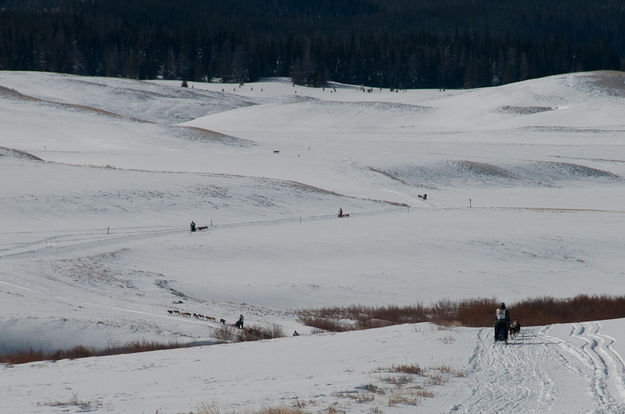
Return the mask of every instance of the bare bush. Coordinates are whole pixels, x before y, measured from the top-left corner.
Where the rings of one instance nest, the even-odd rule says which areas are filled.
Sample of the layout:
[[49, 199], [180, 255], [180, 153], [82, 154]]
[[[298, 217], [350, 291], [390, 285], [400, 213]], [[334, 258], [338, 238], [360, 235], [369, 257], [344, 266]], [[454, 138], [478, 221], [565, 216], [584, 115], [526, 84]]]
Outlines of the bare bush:
[[71, 359], [75, 359], [88, 357], [114, 355], [153, 351], [156, 350], [179, 348], [183, 346], [177, 343], [163, 344], [155, 342], [143, 341], [136, 341], [125, 345], [109, 346], [103, 349], [99, 349], [82, 346], [77, 346], [67, 350], [59, 350], [51, 352], [46, 352], [31, 349], [24, 351], [15, 352], [10, 354], [0, 354], [0, 363], [16, 364], [27, 363], [37, 361]]
[[352, 330], [356, 329], [352, 326], [348, 326], [338, 321], [329, 318], [325, 318], [314, 316], [300, 316], [300, 321], [304, 324], [316, 328], [322, 332], [330, 331], [331, 332], [343, 332]]
[[417, 389], [412, 392], [412, 393], [417, 396], [424, 398], [434, 398], [435, 394], [431, 391], [430, 391], [423, 389]]
[[[448, 327], [458, 326], [479, 327], [493, 326], [493, 313], [499, 302], [494, 298], [478, 298], [458, 301], [442, 300], [428, 307], [419, 305], [401, 307], [397, 306], [370, 307], [353, 305], [346, 307], [329, 307], [313, 310], [304, 310], [300, 312], [300, 321], [309, 326], [327, 331], [339, 332], [377, 327], [405, 323], [431, 322]], [[509, 306], [512, 314], [526, 326], [546, 325], [556, 323], [567, 323], [620, 318], [625, 317], [625, 296], [597, 296], [579, 295], [575, 297], [558, 299], [550, 297], [528, 299]]]
[[257, 325], [248, 327], [244, 329], [239, 333], [238, 337], [238, 341], [242, 342], [245, 341], [253, 341], [269, 339], [284, 337], [285, 335], [283, 329], [279, 325], [273, 324], [269, 327], [257, 326]]
[[428, 374], [428, 376], [427, 383], [433, 385], [442, 385], [448, 382], [449, 380], [447, 376], [443, 374], [439, 373], [433, 373], [433, 372]]

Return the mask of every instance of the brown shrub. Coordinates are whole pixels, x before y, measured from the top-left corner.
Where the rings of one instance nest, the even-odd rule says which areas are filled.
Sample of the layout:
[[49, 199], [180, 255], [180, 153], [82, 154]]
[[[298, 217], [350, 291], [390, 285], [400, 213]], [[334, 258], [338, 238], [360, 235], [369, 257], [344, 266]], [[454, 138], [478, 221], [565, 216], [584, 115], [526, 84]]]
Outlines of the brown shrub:
[[237, 336], [235, 329], [227, 325], [220, 325], [220, 327], [215, 329], [212, 335], [217, 339], [227, 342], [232, 342], [236, 340]]
[[285, 335], [282, 328], [279, 325], [273, 324], [269, 327], [255, 326], [251, 326], [243, 329], [238, 336], [238, 342], [253, 341], [269, 339], [284, 337]]
[[182, 347], [182, 345], [175, 343], [171, 343], [167, 345], [155, 342], [141, 341], [136, 341], [125, 345], [115, 346], [110, 346], [100, 350], [83, 346], [78, 346], [65, 350], [58, 350], [51, 352], [46, 352], [30, 349], [26, 351], [21, 351], [10, 354], [0, 354], [0, 363], [17, 364], [39, 361], [51, 360], [74, 359], [97, 356], [115, 355], [176, 348]]
[[301, 313], [300, 320], [303, 324], [319, 329], [323, 331], [338, 332], [343, 332], [348, 331], [356, 329], [354, 326], [348, 326], [338, 321], [328, 318], [315, 316], [315, 315], [310, 316], [306, 316]]
[[[431, 322], [445, 326], [454, 326], [483, 327], [492, 326], [494, 322], [494, 311], [499, 302], [493, 298], [477, 298], [458, 301], [442, 300], [428, 307], [417, 305], [400, 307], [396, 306], [370, 307], [353, 305], [348, 307], [329, 307], [313, 310], [304, 310], [300, 312], [300, 321], [306, 325], [332, 332], [339, 332], [406, 323]], [[556, 323], [566, 323], [619, 318], [625, 317], [625, 297], [609, 296], [605, 295], [597, 296], [579, 295], [572, 298], [564, 298], [560, 299], [547, 297], [528, 299], [509, 306], [513, 319], [517, 319], [525, 326], [546, 325]]]
[[621, 297], [604, 295], [598, 296], [579, 295], [573, 298], [557, 299], [546, 297], [524, 300], [514, 305], [514, 310], [513, 317], [519, 319], [523, 325], [545, 325], [553, 323], [565, 323], [618, 318], [625, 317], [625, 297]]
[[378, 368], [376, 372], [388, 372], [408, 374], [423, 375], [424, 371], [419, 365], [415, 363], [416, 364], [408, 364], [392, 365], [391, 367], [383, 368]]

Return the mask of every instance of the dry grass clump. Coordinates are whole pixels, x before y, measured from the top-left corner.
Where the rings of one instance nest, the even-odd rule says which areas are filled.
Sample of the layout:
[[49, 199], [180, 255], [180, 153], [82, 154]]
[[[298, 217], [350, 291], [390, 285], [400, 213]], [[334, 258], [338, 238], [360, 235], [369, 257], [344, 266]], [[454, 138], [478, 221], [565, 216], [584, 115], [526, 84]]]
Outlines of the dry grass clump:
[[[238, 414], [236, 413], [245, 414], [310, 414], [306, 411], [302, 410], [299, 408], [288, 407], [284, 406], [274, 407], [264, 408], [257, 410], [249, 410], [241, 411], [237, 412], [233, 411], [228, 412], [228, 414]], [[195, 410], [188, 413], [189, 414], [221, 414], [221, 411], [216, 403], [206, 404], [208, 403], [201, 403]]]
[[441, 366], [433, 367], [432, 369], [440, 372], [446, 374], [453, 375], [458, 377], [462, 377], [466, 376], [466, 372], [461, 370], [458, 370], [454, 368], [449, 365], [439, 365]]
[[407, 384], [413, 382], [413, 378], [409, 376], [405, 375], [400, 375], [402, 376], [397, 376], [395, 377], [391, 376], [383, 378], [382, 379], [384, 382], [398, 386], [402, 386]]
[[419, 388], [412, 391], [413, 394], [419, 397], [426, 398], [433, 398], [435, 397], [435, 393], [431, 391], [426, 390], [421, 388]]
[[377, 372], [382, 372], [399, 373], [417, 375], [424, 375], [424, 370], [417, 364], [402, 364], [400, 365], [393, 365], [390, 367], [383, 368], [381, 367], [377, 369]]
[[449, 380], [448, 376], [445, 375], [441, 373], [433, 372], [429, 372], [428, 375], [427, 383], [431, 385], [442, 385], [448, 382]]
[[307, 414], [307, 412], [302, 410], [298, 408], [286, 407], [279, 407], [275, 408], [269, 408], [263, 409], [254, 413], [255, 414]]
[[[478, 298], [458, 301], [442, 300], [428, 307], [420, 305], [406, 306], [402, 307], [396, 306], [370, 307], [353, 305], [348, 307], [329, 307], [313, 310], [300, 311], [300, 321], [309, 326], [328, 331], [339, 332], [408, 323], [430, 322], [445, 326], [489, 327], [493, 325], [494, 311], [500, 301], [493, 298]], [[525, 326], [546, 325], [556, 323], [567, 323], [620, 318], [625, 317], [625, 296], [594, 295], [596, 296], [580, 295], [572, 298], [557, 298], [547, 297], [528, 299], [508, 306], [513, 318], [518, 320]]]
[[52, 407], [63, 408], [63, 411], [69, 411], [69, 407], [75, 407], [79, 408], [82, 412], [92, 411], [102, 406], [102, 401], [87, 401], [79, 399], [78, 394], [74, 393], [71, 399], [67, 401], [50, 401], [41, 403], [37, 403], [37, 407], [38, 406], [46, 405]]
[[415, 406], [419, 405], [421, 401], [420, 398], [409, 395], [402, 393], [397, 393], [390, 396], [388, 402], [388, 407], [393, 407], [399, 404]]
[[20, 351], [9, 354], [0, 354], [0, 363], [17, 364], [39, 361], [70, 359], [75, 359], [88, 357], [114, 355], [134, 353], [168, 349], [179, 348], [183, 346], [177, 343], [163, 344], [155, 342], [143, 341], [136, 341], [125, 345], [109, 346], [103, 349], [99, 349], [82, 346], [77, 346], [67, 350], [59, 350], [51, 352], [30, 349], [25, 351]]

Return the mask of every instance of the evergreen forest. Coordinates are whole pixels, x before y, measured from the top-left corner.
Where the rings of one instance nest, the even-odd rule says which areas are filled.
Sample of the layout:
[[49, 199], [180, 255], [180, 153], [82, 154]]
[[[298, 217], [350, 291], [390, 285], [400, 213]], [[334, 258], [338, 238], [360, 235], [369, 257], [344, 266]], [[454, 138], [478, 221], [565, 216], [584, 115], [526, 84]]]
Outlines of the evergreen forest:
[[625, 0], [214, 0], [0, 0], [0, 69], [46, 71], [87, 75], [151, 79], [157, 78], [202, 81], [217, 79], [232, 82], [246, 82], [274, 76], [292, 77], [294, 83], [319, 86], [331, 81], [387, 88], [464, 88], [496, 85], [561, 73], [602, 69], [625, 70]]

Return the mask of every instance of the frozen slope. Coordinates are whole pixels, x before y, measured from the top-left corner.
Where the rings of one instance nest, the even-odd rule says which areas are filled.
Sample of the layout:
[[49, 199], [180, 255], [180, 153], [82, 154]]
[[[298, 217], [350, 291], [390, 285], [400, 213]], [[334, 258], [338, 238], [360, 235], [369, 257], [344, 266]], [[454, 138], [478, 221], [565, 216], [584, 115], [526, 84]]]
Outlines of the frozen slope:
[[[334, 335], [315, 335], [297, 321], [297, 309], [335, 305], [405, 305], [475, 297], [492, 297], [509, 302], [544, 295], [567, 297], [582, 293], [623, 295], [625, 136], [625, 75], [614, 71], [562, 75], [494, 88], [459, 91], [422, 90], [394, 92], [335, 84], [322, 89], [300, 87], [280, 78], [247, 85], [193, 84], [185, 90], [176, 82], [149, 82], [24, 72], [0, 72], [0, 352], [32, 347], [50, 350], [78, 345], [104, 346], [140, 339], [211, 344], [219, 323], [169, 315], [171, 309], [234, 321], [242, 312], [250, 324], [281, 326], [288, 336], [296, 328], [303, 336], [256, 343], [219, 345], [125, 356], [2, 367], [1, 393], [7, 412], [187, 412], [213, 400], [224, 410], [285, 404], [320, 412], [331, 406], [349, 412], [499, 412], [505, 408], [518, 412], [619, 412], [625, 410], [623, 320], [530, 328], [513, 345], [493, 348], [489, 329], [439, 329], [429, 325], [412, 325]], [[422, 375], [390, 380], [383, 367], [415, 363], [427, 371]], [[189, 221], [209, 227], [207, 231], [190, 234]], [[351, 213], [349, 219], [336, 219], [338, 207]]]
[[[339, 334], [302, 336], [250, 343], [219, 345], [139, 354], [31, 364], [2, 368], [4, 407], [5, 412], [53, 413], [58, 412], [142, 413], [183, 412], [212, 407], [243, 412], [264, 407], [299, 407], [311, 412], [345, 412], [424, 413], [575, 412], [617, 413], [625, 410], [625, 390], [623, 378], [623, 320], [528, 328], [518, 339], [507, 346], [492, 344], [491, 329], [458, 328], [442, 330], [428, 324], [408, 325]], [[393, 368], [402, 365], [421, 368], [420, 374], [393, 373]]]

